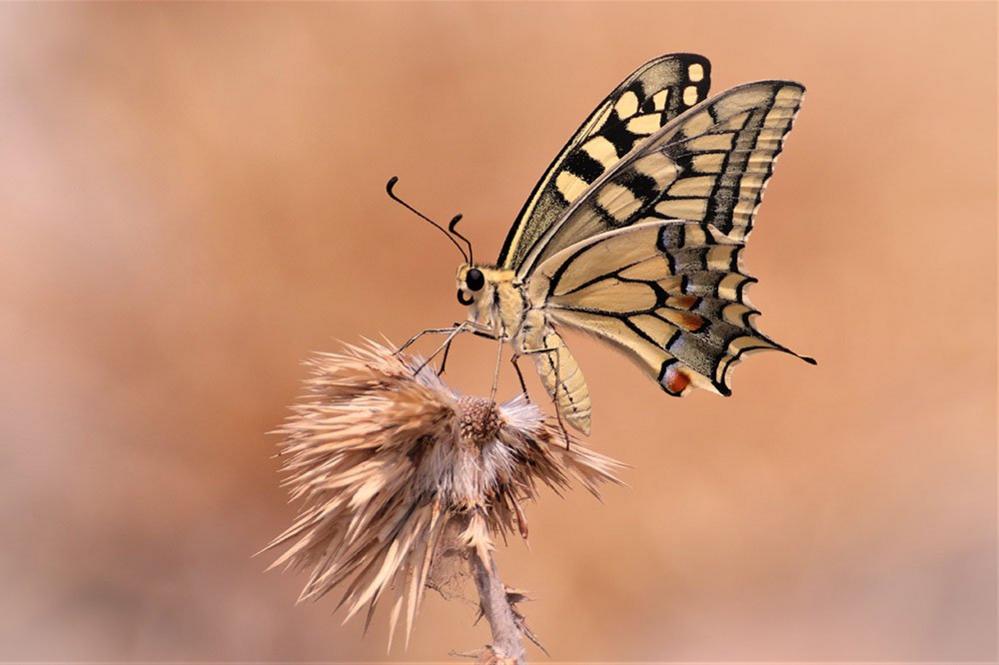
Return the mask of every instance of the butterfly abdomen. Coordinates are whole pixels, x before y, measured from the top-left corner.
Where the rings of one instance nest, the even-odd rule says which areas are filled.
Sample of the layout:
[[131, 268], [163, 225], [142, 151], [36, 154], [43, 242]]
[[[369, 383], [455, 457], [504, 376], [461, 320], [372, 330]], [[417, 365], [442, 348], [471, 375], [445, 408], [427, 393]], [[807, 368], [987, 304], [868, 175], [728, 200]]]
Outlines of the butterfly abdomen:
[[547, 321], [543, 312], [537, 308], [527, 312], [516, 340], [519, 353], [531, 356], [544, 386], [559, 412], [566, 422], [585, 434], [590, 434], [591, 403], [588, 389], [581, 369], [560, 335]]

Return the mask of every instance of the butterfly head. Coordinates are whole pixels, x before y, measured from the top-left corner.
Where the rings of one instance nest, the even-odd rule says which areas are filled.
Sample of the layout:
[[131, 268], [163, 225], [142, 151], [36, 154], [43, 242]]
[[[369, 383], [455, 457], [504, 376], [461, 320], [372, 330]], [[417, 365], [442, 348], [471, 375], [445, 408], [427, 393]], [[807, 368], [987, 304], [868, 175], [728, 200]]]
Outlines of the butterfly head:
[[484, 266], [470, 265], [466, 263], [459, 267], [457, 275], [457, 299], [460, 304], [468, 306], [474, 306], [487, 292], [491, 293], [494, 288], [494, 284], [487, 284], [486, 273], [491, 270]]
[[386, 191], [391, 198], [436, 228], [456, 247], [464, 260], [457, 273], [457, 298], [460, 304], [469, 306], [469, 319], [491, 329], [501, 331], [511, 329], [520, 316], [523, 306], [513, 271], [475, 263], [472, 243], [455, 228], [462, 218], [461, 214], [455, 215], [445, 228], [400, 198], [393, 190], [399, 178], [393, 177], [387, 182]]
[[457, 298], [459, 303], [469, 308], [469, 319], [487, 328], [499, 331], [512, 329], [519, 317], [521, 302], [518, 289], [515, 283], [515, 273], [511, 270], [500, 269], [493, 266], [465, 263], [460, 266], [456, 274]]

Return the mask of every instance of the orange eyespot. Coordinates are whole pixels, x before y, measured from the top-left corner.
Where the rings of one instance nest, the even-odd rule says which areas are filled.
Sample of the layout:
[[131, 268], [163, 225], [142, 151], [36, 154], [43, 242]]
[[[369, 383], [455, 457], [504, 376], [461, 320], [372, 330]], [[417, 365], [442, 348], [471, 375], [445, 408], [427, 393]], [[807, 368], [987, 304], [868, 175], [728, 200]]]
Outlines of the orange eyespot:
[[690, 378], [685, 374], [671, 365], [666, 372], [664, 385], [669, 392], [676, 394], [680, 394], [690, 383]]
[[687, 331], [696, 332], [702, 328], [705, 324], [704, 318], [696, 314], [683, 312], [679, 316], [680, 326]]
[[678, 295], [670, 297], [671, 304], [674, 304], [678, 307], [686, 309], [691, 309], [699, 302], [699, 297], [692, 295]]

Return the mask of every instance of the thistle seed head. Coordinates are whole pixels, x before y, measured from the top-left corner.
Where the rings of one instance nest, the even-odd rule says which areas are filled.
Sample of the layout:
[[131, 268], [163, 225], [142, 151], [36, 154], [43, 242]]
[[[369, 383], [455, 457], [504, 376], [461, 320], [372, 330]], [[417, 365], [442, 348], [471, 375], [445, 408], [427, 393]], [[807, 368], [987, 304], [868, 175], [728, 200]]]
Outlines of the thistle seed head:
[[407, 639], [431, 571], [443, 552], [472, 548], [488, 556], [494, 537], [516, 530], [527, 534], [521, 503], [536, 498], [539, 482], [561, 492], [573, 476], [594, 494], [602, 481], [618, 482], [613, 473], [622, 465], [576, 443], [566, 450], [557, 425], [521, 396], [501, 406], [486, 398], [457, 395], [430, 368], [421, 368], [419, 359], [395, 355], [389, 347], [370, 341], [362, 346], [347, 346], [343, 354], [317, 354], [307, 362], [313, 374], [306, 384], [306, 393], [278, 432], [284, 437], [280, 445], [283, 470], [292, 498], [301, 500], [297, 519], [266, 548], [287, 548], [272, 565], [307, 569], [311, 572], [300, 599], [318, 599], [338, 585], [347, 588], [341, 600], [348, 618], [366, 606], [369, 620], [381, 598], [394, 594], [390, 619], [393, 631], [405, 607]]

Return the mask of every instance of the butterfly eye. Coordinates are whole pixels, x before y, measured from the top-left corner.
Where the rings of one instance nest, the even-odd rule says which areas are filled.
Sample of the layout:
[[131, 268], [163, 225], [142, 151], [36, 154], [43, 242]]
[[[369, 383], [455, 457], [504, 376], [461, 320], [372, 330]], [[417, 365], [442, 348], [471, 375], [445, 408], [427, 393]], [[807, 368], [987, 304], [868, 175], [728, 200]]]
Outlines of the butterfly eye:
[[473, 268], [467, 272], [465, 281], [468, 289], [472, 291], [477, 291], [483, 288], [485, 282], [483, 274], [480, 270]]

